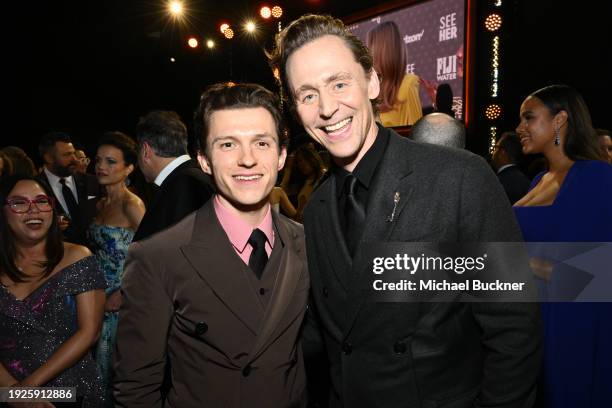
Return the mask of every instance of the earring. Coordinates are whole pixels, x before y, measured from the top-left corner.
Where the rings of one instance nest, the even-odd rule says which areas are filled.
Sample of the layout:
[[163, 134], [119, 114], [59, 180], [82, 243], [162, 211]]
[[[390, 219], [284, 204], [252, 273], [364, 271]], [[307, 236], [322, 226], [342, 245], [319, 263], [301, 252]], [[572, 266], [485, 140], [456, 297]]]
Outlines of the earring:
[[559, 129], [555, 129], [555, 133], [554, 144], [557, 146], [561, 145], [560, 144], [560, 134]]

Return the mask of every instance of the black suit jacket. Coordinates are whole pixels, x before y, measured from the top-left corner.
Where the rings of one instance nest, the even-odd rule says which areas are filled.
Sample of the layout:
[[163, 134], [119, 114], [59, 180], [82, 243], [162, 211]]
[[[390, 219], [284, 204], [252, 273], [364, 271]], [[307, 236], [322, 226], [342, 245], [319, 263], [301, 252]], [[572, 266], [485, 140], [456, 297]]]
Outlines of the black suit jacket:
[[530, 186], [530, 181], [524, 173], [520, 169], [518, 166], [514, 165], [504, 169], [497, 175], [512, 205], [525, 195], [527, 194]]
[[[332, 387], [329, 400], [332, 407], [386, 407], [391, 408], [412, 407], [529, 407], [533, 402], [540, 361], [539, 312], [536, 304], [466, 303], [376, 303], [367, 298], [371, 292], [371, 266], [362, 257], [363, 250], [371, 243], [392, 242], [495, 242], [521, 241], [521, 236], [510, 207], [493, 172], [483, 159], [466, 151], [413, 142], [381, 127], [380, 132], [390, 132], [389, 144], [370, 187], [364, 231], [354, 259], [349, 256], [338, 219], [335, 177], [329, 177], [312, 196], [305, 212], [305, 227], [309, 267], [314, 305], [310, 309], [320, 326], [320, 332], [329, 358]], [[311, 324], [307, 324], [303, 338], [307, 354], [316, 347]], [[392, 223], [386, 221], [393, 210], [395, 192], [401, 193]]]
[[[95, 176], [88, 174], [75, 173], [73, 177], [77, 190], [79, 211], [78, 220], [71, 219], [69, 226], [63, 234], [66, 241], [82, 245], [87, 245], [86, 230], [97, 212], [96, 205], [102, 194], [101, 188]], [[68, 216], [57, 200], [52, 190], [53, 195], [56, 202], [56, 207], [58, 214]], [[43, 171], [38, 177], [50, 185], [50, 182]]]
[[180, 165], [168, 175], [154, 196], [135, 234], [133, 241], [137, 241], [148, 237], [176, 223], [192, 212], [198, 209], [212, 197], [214, 190], [209, 176], [203, 172], [197, 161], [192, 159]]

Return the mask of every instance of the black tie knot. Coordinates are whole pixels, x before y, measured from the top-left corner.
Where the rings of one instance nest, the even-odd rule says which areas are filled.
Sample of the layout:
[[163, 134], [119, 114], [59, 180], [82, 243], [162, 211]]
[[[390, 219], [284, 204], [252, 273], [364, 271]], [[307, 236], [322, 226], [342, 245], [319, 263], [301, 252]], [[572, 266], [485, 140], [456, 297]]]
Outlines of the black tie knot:
[[352, 174], [347, 174], [344, 184], [346, 200], [345, 201], [345, 240], [350, 253], [353, 255], [357, 247], [360, 240], [363, 227], [366, 217], [364, 204], [360, 202], [357, 192], [358, 186], [358, 179]]
[[349, 196], [355, 197], [358, 179], [352, 174], [348, 174], [346, 177], [344, 186], [346, 195]]
[[252, 246], [252, 251], [249, 260], [249, 266], [254, 272], [258, 278], [261, 278], [264, 269], [268, 259], [267, 253], [265, 249], [265, 245], [267, 238], [264, 232], [259, 229], [254, 229], [248, 240], [248, 244]]
[[68, 214], [67, 214], [70, 218], [73, 224], [78, 223], [78, 219], [79, 213], [78, 208], [78, 204], [74, 195], [71, 189], [66, 183], [66, 178], [60, 178], [60, 183], [62, 186], [62, 195], [67, 206]]

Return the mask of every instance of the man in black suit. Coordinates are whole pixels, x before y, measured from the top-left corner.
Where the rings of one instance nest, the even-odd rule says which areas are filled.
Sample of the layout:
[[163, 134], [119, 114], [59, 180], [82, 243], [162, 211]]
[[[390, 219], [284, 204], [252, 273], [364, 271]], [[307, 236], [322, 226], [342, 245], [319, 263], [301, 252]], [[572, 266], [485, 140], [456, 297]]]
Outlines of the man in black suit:
[[[454, 407], [530, 407], [534, 402], [540, 355], [539, 313], [536, 304], [516, 303], [434, 303], [430, 302], [378, 303], [372, 299], [370, 266], [364, 254], [375, 244], [394, 242], [520, 242], [521, 236], [510, 207], [493, 173], [483, 159], [466, 151], [413, 142], [375, 123], [375, 101], [379, 94], [380, 84], [367, 48], [337, 20], [328, 16], [306, 15], [290, 24], [277, 37], [275, 50], [270, 54], [271, 66], [278, 69], [288, 104], [297, 115], [308, 134], [329, 151], [335, 165], [329, 177], [311, 196], [304, 219], [313, 304], [309, 310], [316, 316], [329, 361], [331, 381], [330, 403], [332, 407]], [[307, 324], [303, 340], [312, 342], [311, 326]]]
[[134, 237], [134, 242], [146, 238], [176, 223], [192, 212], [198, 209], [212, 197], [214, 191], [210, 177], [204, 173], [198, 163], [187, 154], [187, 130], [177, 113], [170, 111], [153, 111], [140, 119], [136, 129], [136, 133], [139, 149], [139, 166], [147, 182], [154, 183], [157, 187], [154, 196]]
[[85, 232], [96, 213], [96, 204], [101, 194], [99, 185], [95, 176], [77, 173], [77, 160], [74, 147], [68, 134], [61, 132], [51, 132], [44, 135], [39, 142], [39, 153], [43, 162], [43, 169], [39, 176], [51, 186], [56, 204], [61, 216], [60, 225], [64, 232], [65, 241], [86, 245]]
[[512, 132], [504, 132], [495, 145], [492, 156], [491, 163], [496, 172], [500, 182], [506, 193], [511, 204], [514, 204], [528, 192], [530, 185], [530, 181], [518, 166], [522, 157], [522, 147], [520, 139], [516, 133]]

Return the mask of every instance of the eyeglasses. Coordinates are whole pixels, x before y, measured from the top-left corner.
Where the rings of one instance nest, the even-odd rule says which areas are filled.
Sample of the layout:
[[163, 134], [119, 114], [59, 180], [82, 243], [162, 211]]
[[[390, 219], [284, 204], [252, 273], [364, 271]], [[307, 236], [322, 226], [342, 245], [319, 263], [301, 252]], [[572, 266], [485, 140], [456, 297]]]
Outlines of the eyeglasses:
[[40, 212], [49, 212], [53, 210], [53, 199], [49, 197], [44, 195], [39, 195], [33, 201], [28, 198], [19, 196], [11, 197], [6, 200], [6, 204], [12, 212], [17, 213], [27, 213], [30, 209], [33, 203]]

